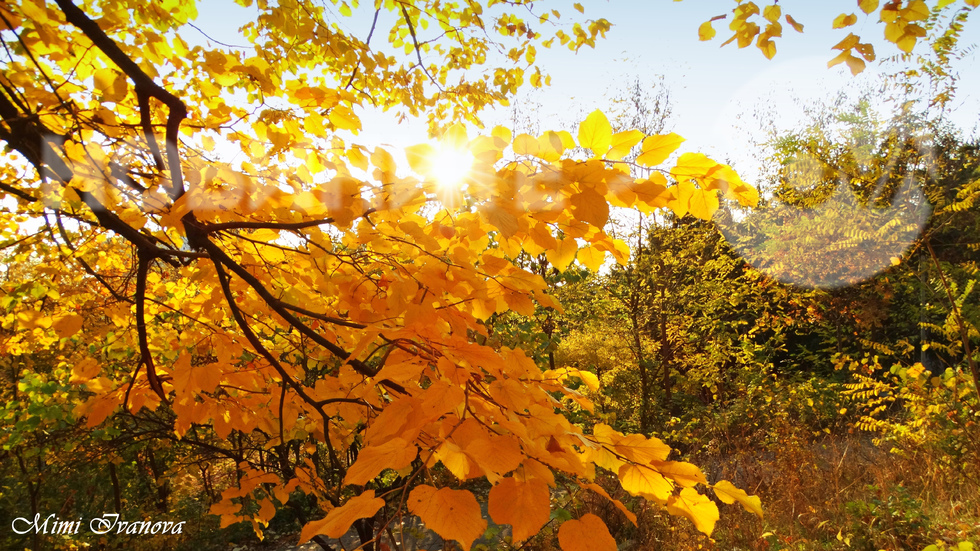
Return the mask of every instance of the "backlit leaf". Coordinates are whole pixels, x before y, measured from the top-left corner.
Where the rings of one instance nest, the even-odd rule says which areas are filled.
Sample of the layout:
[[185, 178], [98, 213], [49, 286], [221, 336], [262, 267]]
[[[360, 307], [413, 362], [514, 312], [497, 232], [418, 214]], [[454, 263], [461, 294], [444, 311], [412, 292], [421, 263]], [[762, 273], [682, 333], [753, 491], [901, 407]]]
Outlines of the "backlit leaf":
[[307, 523], [301, 531], [299, 544], [303, 544], [315, 535], [325, 535], [330, 538], [339, 538], [348, 531], [355, 521], [362, 518], [367, 518], [372, 516], [385, 505], [385, 500], [375, 496], [374, 490], [368, 490], [351, 499], [345, 504], [330, 511], [323, 519]]
[[685, 140], [685, 139], [675, 133], [671, 133], [666, 135], [656, 135], [645, 138], [642, 144], [641, 153], [636, 160], [639, 165], [650, 167], [656, 166], [664, 162]]
[[600, 111], [596, 110], [591, 113], [580, 125], [578, 131], [578, 140], [581, 147], [587, 148], [592, 150], [595, 156], [601, 156], [606, 154], [612, 143], [612, 128], [606, 116]]
[[869, 14], [873, 12], [877, 9], [879, 4], [879, 0], [858, 0], [858, 4], [860, 8], [865, 14]]
[[794, 18], [787, 14], [785, 17], [786, 21], [798, 32], [802, 33], [804, 29], [804, 25], [797, 22]]
[[748, 511], [753, 513], [763, 519], [763, 511], [760, 498], [757, 496], [749, 495], [743, 490], [736, 487], [730, 482], [726, 480], [721, 480], [712, 486], [716, 494], [721, 501], [727, 504], [731, 504], [737, 501]]
[[699, 26], [698, 32], [699, 40], [703, 41], [707, 41], [712, 39], [716, 34], [716, 30], [712, 26], [711, 21], [706, 21]]
[[472, 493], [464, 490], [453, 490], [449, 488], [437, 489], [428, 485], [420, 485], [410, 492], [407, 502], [409, 511], [417, 516], [430, 528], [445, 539], [455, 540], [463, 547], [464, 551], [469, 551], [473, 541], [482, 535], [486, 529], [486, 521], [482, 516], [480, 507]]
[[671, 496], [667, 503], [667, 509], [669, 513], [690, 519], [698, 530], [707, 535], [711, 534], [719, 517], [719, 512], [716, 505], [707, 497], [690, 488], [683, 488], [679, 495]]
[[410, 444], [401, 438], [394, 438], [376, 446], [368, 446], [361, 449], [358, 454], [357, 460], [348, 470], [344, 479], [345, 484], [363, 485], [373, 479], [386, 468], [398, 470], [408, 466], [417, 457], [417, 450], [414, 444]]
[[617, 547], [616, 543], [609, 532], [608, 528], [600, 518], [590, 513], [584, 515], [578, 519], [568, 520], [561, 525], [558, 532], [559, 543], [563, 551], [616, 551]]
[[515, 543], [521, 542], [537, 533], [549, 521], [550, 509], [550, 489], [545, 481], [538, 479], [520, 481], [512, 477], [506, 477], [490, 489], [489, 496], [489, 513], [496, 524], [510, 524], [513, 529], [513, 539]]

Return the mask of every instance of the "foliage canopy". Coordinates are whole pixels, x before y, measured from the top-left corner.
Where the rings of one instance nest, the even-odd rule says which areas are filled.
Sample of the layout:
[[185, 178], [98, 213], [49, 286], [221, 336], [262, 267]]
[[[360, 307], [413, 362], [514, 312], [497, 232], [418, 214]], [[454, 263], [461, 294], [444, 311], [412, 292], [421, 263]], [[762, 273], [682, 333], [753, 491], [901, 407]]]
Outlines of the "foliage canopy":
[[[697, 487], [712, 486], [695, 465], [668, 460], [671, 449], [657, 438], [619, 432], [607, 425], [570, 423], [567, 412], [593, 409], [574, 379], [595, 390], [594, 374], [570, 368], [543, 370], [521, 350], [488, 345], [487, 319], [507, 311], [531, 315], [537, 305], [560, 310], [541, 277], [515, 261], [523, 251], [564, 271], [575, 261], [596, 272], [610, 255], [621, 264], [629, 261], [630, 247], [605, 231], [612, 205], [710, 219], [724, 199], [754, 206], [759, 195], [729, 167], [694, 152], [674, 157], [683, 137], [614, 131], [601, 111], [590, 113], [577, 130], [514, 135], [503, 127], [473, 138], [458, 121], [478, 122], [481, 109], [504, 102], [525, 82], [541, 87], [548, 78], [535, 64], [536, 47], [589, 47], [611, 27], [605, 19], [565, 23], [533, 2], [379, 1], [368, 9], [369, 31], [359, 38], [335, 21], [359, 8], [358, 2], [244, 1], [258, 15], [243, 30], [248, 48], [187, 42], [196, 11], [194, 2], [87, 2], [26, 0], [0, 3], [4, 45], [0, 137], [7, 145], [0, 182], [8, 206], [0, 216], [0, 238], [8, 267], [2, 301], [3, 357], [18, 384], [11, 398], [25, 407], [5, 409], [4, 449], [16, 455], [33, 430], [84, 426], [108, 441], [140, 425], [159, 441], [175, 440], [229, 462], [238, 476], [210, 509], [224, 525], [247, 520], [259, 534], [282, 509], [294, 508], [306, 538], [338, 537], [354, 526], [366, 547], [401, 512], [412, 512], [443, 537], [468, 548], [487, 528], [479, 504], [462, 482], [482, 478], [490, 483], [488, 511], [495, 522], [511, 524], [515, 540], [531, 537], [549, 521], [553, 488], [575, 486], [605, 496], [629, 518], [632, 512], [593, 483], [599, 470], [610, 471], [629, 493], [658, 503], [710, 534], [719, 510]], [[427, 121], [438, 142], [406, 149], [407, 166], [398, 166], [392, 151], [357, 144], [358, 108], [369, 105]], [[586, 515], [562, 523], [557, 537], [565, 550], [616, 548], [600, 518]], [[447, 185], [435, 177], [440, 150], [467, 151], [474, 160], [461, 185]], [[722, 480], [714, 485], [717, 496], [761, 515], [758, 499]], [[912, 36], [920, 2], [911, 2], [897, 19]], [[27, 406], [79, 402], [71, 411]], [[755, 4], [739, 2], [740, 20], [747, 21]], [[311, 503], [327, 515], [317, 521], [304, 513]], [[654, 169], [637, 179], [633, 167]]]

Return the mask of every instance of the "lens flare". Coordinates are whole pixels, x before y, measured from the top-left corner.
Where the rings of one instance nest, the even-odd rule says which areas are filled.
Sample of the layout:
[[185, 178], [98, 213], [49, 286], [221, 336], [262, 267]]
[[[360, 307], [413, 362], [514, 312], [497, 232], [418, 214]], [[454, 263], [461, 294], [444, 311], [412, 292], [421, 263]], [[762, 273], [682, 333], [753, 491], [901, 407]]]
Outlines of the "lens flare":
[[462, 188], [473, 167], [474, 159], [473, 155], [467, 150], [458, 149], [449, 147], [440, 147], [433, 159], [431, 165], [431, 175], [439, 187], [445, 190], [458, 190]]

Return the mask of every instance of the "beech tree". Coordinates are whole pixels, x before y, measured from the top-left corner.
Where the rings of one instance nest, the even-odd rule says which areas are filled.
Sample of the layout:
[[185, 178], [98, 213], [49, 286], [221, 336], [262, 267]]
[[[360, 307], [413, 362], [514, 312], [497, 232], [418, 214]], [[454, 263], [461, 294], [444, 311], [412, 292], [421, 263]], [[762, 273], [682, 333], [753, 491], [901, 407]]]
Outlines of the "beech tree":
[[[588, 411], [590, 402], [565, 384], [574, 377], [595, 388], [595, 375], [575, 369], [542, 370], [521, 350], [485, 345], [485, 320], [499, 312], [532, 313], [536, 304], [560, 309], [541, 278], [516, 264], [518, 254], [543, 255], [560, 271], [577, 261], [595, 271], [607, 258], [626, 263], [630, 248], [604, 231], [611, 205], [711, 218], [723, 197], [751, 207], [758, 194], [729, 167], [693, 152], [664, 165], [684, 140], [675, 134], [614, 133], [601, 111], [588, 115], [575, 136], [559, 130], [532, 136], [499, 128], [472, 138], [458, 121], [478, 122], [481, 109], [504, 102], [524, 83], [543, 86], [548, 78], [534, 63], [537, 47], [591, 47], [611, 26], [604, 18], [566, 23], [534, 2], [342, 1], [240, 1], [258, 14], [242, 30], [249, 48], [187, 44], [196, 7], [194, 2], [0, 2], [4, 56], [0, 90], [0, 137], [8, 148], [2, 162], [0, 232], [7, 263], [30, 269], [30, 276], [6, 283], [2, 306], [2, 354], [16, 374], [28, 357], [49, 356], [41, 379], [70, 382], [73, 391], [51, 391], [59, 398], [80, 397], [71, 415], [93, 429], [123, 415], [163, 425], [160, 432], [200, 446], [235, 464], [236, 482], [211, 509], [224, 524], [249, 521], [257, 533], [299, 494], [311, 498], [326, 516], [305, 522], [301, 536], [325, 546], [354, 526], [366, 550], [402, 512], [413, 513], [440, 535], [468, 549], [487, 527], [475, 495], [458, 484], [474, 478], [490, 481], [488, 511], [494, 522], [512, 525], [514, 542], [530, 538], [549, 521], [552, 487], [575, 487], [609, 497], [594, 481], [599, 468], [614, 473], [628, 493], [656, 502], [710, 534], [719, 510], [699, 487], [761, 516], [760, 500], [722, 480], [711, 484], [696, 466], [668, 460], [671, 448], [655, 437], [572, 423], [562, 413], [564, 396]], [[398, 166], [391, 150], [357, 144], [360, 107], [367, 106], [427, 120], [435, 141], [406, 148], [407, 166]], [[556, 532], [563, 550], [616, 548], [600, 518], [587, 514], [563, 522]], [[468, 155], [470, 166], [458, 183], [442, 173], [451, 156]], [[350, 33], [333, 20], [366, 9], [364, 34]], [[655, 169], [642, 179], [629, 176], [635, 165]], [[608, 498], [630, 519], [633, 515], [621, 502]]]

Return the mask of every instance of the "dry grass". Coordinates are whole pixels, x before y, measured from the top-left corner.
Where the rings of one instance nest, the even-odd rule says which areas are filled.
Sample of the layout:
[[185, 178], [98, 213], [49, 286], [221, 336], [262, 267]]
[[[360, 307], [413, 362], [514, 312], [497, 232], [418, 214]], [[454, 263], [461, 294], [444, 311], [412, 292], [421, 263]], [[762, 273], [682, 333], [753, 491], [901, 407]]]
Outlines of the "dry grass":
[[686, 520], [671, 517], [659, 507], [634, 502], [639, 519], [639, 527], [632, 527], [622, 516], [599, 503], [582, 504], [607, 521], [622, 550], [691, 550], [695, 549], [744, 550], [920, 550], [932, 543], [980, 542], [980, 461], [972, 456], [953, 463], [948, 456], [927, 444], [905, 444], [898, 450], [890, 444], [876, 445], [870, 434], [855, 432], [813, 437], [808, 431], [789, 426], [768, 428], [782, 433], [766, 449], [746, 448], [723, 455], [703, 455], [690, 459], [701, 466], [711, 481], [726, 479], [762, 498], [766, 519], [759, 519], [735, 505], [719, 505], [722, 515], [710, 539], [697, 532]]

